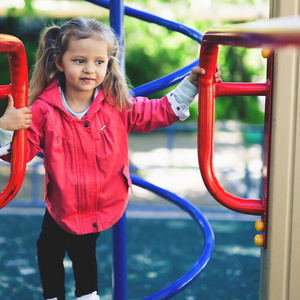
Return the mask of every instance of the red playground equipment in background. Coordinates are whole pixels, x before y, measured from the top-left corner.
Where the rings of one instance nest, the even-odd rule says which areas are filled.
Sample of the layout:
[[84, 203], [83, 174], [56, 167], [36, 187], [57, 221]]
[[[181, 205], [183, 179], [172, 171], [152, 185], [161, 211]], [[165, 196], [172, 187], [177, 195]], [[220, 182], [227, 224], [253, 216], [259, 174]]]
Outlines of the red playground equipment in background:
[[[16, 108], [27, 107], [28, 105], [28, 72], [26, 54], [23, 44], [18, 38], [12, 36], [0, 34], [0, 41], [1, 45], [0, 49], [0, 53], [7, 53], [10, 66], [11, 80], [11, 84], [9, 85], [0, 86], [0, 99], [7, 99], [7, 97], [10, 93], [14, 98], [14, 104]], [[23, 182], [26, 169], [27, 145], [27, 129], [15, 132], [12, 144], [11, 169], [11, 173], [7, 184], [3, 191], [0, 194], [0, 208], [1, 208], [10, 202], [18, 192]]]

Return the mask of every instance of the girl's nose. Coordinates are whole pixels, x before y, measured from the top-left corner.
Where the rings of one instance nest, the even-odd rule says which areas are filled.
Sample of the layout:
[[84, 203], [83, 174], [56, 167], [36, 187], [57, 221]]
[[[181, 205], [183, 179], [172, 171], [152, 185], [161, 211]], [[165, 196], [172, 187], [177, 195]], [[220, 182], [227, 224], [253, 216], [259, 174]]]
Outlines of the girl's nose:
[[89, 74], [93, 73], [93, 67], [91, 63], [89, 63], [85, 65], [85, 67], [83, 71], [84, 73]]

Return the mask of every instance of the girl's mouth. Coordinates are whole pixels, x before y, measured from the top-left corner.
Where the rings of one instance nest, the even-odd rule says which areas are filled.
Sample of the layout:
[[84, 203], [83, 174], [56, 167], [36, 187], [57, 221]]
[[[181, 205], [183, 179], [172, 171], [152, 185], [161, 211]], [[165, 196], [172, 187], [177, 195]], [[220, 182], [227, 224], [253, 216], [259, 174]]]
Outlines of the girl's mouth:
[[94, 81], [96, 79], [90, 78], [81, 78], [82, 81], [86, 83], [89, 83]]

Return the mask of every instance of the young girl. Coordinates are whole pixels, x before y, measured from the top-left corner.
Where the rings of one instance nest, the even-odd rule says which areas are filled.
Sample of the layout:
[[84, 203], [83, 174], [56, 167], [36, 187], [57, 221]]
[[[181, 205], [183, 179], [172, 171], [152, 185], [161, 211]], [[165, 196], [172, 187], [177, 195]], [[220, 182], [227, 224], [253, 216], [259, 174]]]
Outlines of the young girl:
[[[204, 70], [197, 67], [193, 69], [191, 74], [172, 92], [160, 99], [150, 100], [143, 97], [132, 99], [129, 95], [127, 84], [118, 63], [118, 41], [110, 28], [94, 20], [85, 19], [80, 17], [66, 22], [62, 27], [54, 26], [45, 29], [42, 35], [37, 55], [37, 61], [30, 84], [29, 101], [33, 107], [16, 109], [13, 106], [13, 98], [9, 95], [9, 102], [5, 114], [0, 120], [0, 146], [5, 149], [9, 147], [13, 130], [28, 128], [28, 162], [40, 152], [44, 152], [45, 180], [45, 201], [47, 206], [40, 236], [37, 243], [39, 268], [45, 299], [65, 299], [64, 274], [63, 261], [66, 251], [72, 261], [76, 288], [75, 294], [78, 299], [99, 299], [97, 282], [96, 241], [100, 232], [114, 225], [122, 216], [126, 208], [128, 197], [128, 190], [131, 186], [128, 163], [128, 134], [132, 131], [144, 132], [170, 125], [189, 116], [188, 106], [197, 94], [198, 76], [204, 74]], [[215, 81], [220, 81], [220, 72], [218, 67], [215, 76]], [[9, 160], [9, 153], [1, 158]]]

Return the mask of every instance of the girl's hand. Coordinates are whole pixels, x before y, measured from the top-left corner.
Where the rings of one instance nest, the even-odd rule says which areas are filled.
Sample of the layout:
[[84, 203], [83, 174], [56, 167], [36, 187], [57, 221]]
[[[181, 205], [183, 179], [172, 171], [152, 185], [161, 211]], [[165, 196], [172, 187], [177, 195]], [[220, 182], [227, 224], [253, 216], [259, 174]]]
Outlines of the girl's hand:
[[[187, 78], [191, 83], [198, 87], [199, 83], [198, 85], [199, 76], [203, 76], [205, 74], [205, 70], [202, 68], [198, 67], [194, 67], [191, 71], [191, 73]], [[220, 68], [219, 64], [217, 64], [216, 69], [216, 71], [214, 75], [214, 79], [215, 83], [220, 82], [222, 82]]]
[[8, 105], [4, 114], [0, 119], [0, 127], [4, 130], [14, 131], [17, 130], [26, 129], [30, 127], [32, 121], [32, 117], [30, 108], [26, 107], [21, 108], [17, 109], [14, 106], [14, 101], [12, 96], [8, 94]]

